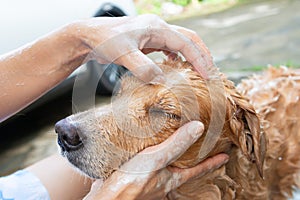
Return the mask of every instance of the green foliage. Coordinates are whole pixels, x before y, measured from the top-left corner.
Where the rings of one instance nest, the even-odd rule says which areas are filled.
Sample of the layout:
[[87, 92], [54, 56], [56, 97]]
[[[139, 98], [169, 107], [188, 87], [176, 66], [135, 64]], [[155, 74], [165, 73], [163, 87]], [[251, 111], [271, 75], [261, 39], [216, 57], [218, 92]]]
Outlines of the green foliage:
[[186, 6], [191, 3], [191, 0], [172, 0], [173, 3], [183, 6]]
[[[138, 0], [134, 0], [135, 3], [137, 11], [140, 14], [150, 13], [155, 14], [164, 18], [164, 17], [170, 19], [178, 18], [196, 15], [200, 13], [199, 8], [200, 10], [201, 8], [201, 13], [205, 13], [207, 14], [211, 12], [215, 12], [216, 10], [220, 10], [230, 6], [234, 4], [234, 0]], [[178, 15], [169, 16], [164, 13], [162, 13], [162, 5], [167, 2], [170, 2], [177, 5], [184, 7], [183, 12]], [[201, 5], [205, 5], [202, 8]], [[235, 0], [236, 1], [242, 1], [240, 0]]]
[[199, 2], [216, 4], [217, 3], [225, 3], [229, 1], [230, 0], [198, 0]]
[[[185, 6], [189, 5], [192, 1], [193, 0], [172, 0], [173, 3], [183, 6]], [[199, 3], [214, 3], [212, 4], [219, 3], [225, 3], [229, 1], [227, 0], [198, 0]]]
[[[256, 72], [265, 70], [269, 67], [267, 65], [261, 66], [263, 65], [256, 65], [248, 67], [247, 67], [240, 69], [237, 70], [244, 71], [251, 71]], [[296, 63], [295, 63], [292, 61], [285, 61], [287, 62], [282, 62], [278, 64], [272, 64], [272, 67], [279, 68], [281, 66], [285, 66], [289, 68], [300, 68], [300, 65]], [[238, 69], [230, 69], [232, 70], [228, 70], [231, 71], [233, 71]]]
[[161, 13], [161, 9], [162, 1], [160, 0], [143, 0], [139, 1], [140, 4], [141, 5], [137, 4], [137, 10], [139, 14], [150, 13], [158, 15], [162, 14]]
[[282, 65], [284, 65], [291, 68], [300, 68], [300, 64], [298, 64], [290, 60], [289, 60]]

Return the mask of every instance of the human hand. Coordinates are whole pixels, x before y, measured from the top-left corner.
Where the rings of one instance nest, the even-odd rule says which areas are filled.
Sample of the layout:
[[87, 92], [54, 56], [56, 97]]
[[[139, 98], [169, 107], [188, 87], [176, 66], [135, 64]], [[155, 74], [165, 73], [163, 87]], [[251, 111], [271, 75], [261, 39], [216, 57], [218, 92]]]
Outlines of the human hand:
[[210, 53], [205, 45], [195, 32], [178, 26], [168, 24], [157, 16], [153, 15], [142, 15], [135, 17], [99, 18], [89, 19], [74, 23], [75, 31], [79, 36], [85, 46], [91, 50], [90, 59], [96, 59], [100, 64], [105, 64], [113, 62], [126, 67], [135, 75], [142, 80], [146, 82], [150, 81], [157, 82], [163, 81], [162, 70], [151, 60], [145, 54], [155, 51], [162, 51], [165, 53], [173, 55], [181, 52], [187, 61], [189, 61], [194, 67], [203, 77], [207, 77], [206, 68], [212, 66], [213, 62]]
[[165, 141], [158, 145], [145, 149], [122, 166], [121, 169], [113, 173], [104, 183], [100, 180], [96, 180], [92, 186], [91, 190], [84, 200], [99, 199], [127, 199], [127, 200], [134, 199], [163, 199], [175, 189], [187, 181], [193, 178], [202, 176], [208, 172], [214, 170], [227, 162], [228, 158], [227, 154], [220, 154], [206, 160], [193, 168], [183, 169], [167, 166], [181, 156], [202, 134], [204, 129], [202, 123], [196, 122], [190, 122], [179, 129], [170, 137]]

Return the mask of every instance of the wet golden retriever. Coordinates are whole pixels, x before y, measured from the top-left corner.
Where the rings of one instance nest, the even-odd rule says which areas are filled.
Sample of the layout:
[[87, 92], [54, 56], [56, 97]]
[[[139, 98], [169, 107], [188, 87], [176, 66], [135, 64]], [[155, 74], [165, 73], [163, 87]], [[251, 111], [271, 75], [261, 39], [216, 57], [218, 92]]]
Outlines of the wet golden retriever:
[[294, 188], [299, 187], [300, 149], [300, 105], [299, 101], [300, 89], [300, 78], [299, 74], [284, 68], [277, 69], [271, 68], [264, 74], [244, 81], [236, 88], [233, 83], [216, 70], [211, 70], [209, 80], [205, 80], [197, 73], [193, 69], [189, 63], [179, 60], [165, 62], [159, 65], [163, 70], [167, 80], [165, 84], [158, 84], [144, 83], [130, 75], [123, 77], [119, 88], [110, 105], [105, 106], [73, 115], [57, 123], [56, 129], [62, 154], [75, 166], [91, 177], [96, 178], [106, 178], [123, 163], [145, 148], [162, 142], [172, 134], [183, 124], [192, 120], [200, 120], [205, 126], [204, 135], [177, 160], [170, 165], [182, 168], [192, 167], [209, 157], [225, 151], [230, 157], [229, 162], [224, 166], [199, 178], [191, 180], [177, 189], [178, 199], [286, 199], [291, 196]]

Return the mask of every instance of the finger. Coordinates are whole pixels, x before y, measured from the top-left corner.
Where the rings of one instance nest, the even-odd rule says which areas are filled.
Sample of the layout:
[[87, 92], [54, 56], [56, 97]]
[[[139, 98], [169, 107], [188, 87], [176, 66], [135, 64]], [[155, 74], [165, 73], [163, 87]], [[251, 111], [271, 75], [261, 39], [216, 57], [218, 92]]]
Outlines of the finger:
[[228, 162], [228, 158], [229, 158], [227, 154], [222, 153], [210, 158], [208, 158], [196, 166], [191, 168], [183, 169], [172, 167], [168, 167], [168, 170], [172, 172], [174, 177], [180, 177], [180, 181], [174, 181], [175, 184], [173, 189], [178, 187], [182, 184], [189, 180], [194, 178], [203, 176], [209, 172], [213, 171], [217, 169], [221, 166]]
[[144, 46], [147, 48], [151, 48], [162, 49], [177, 52], [181, 52], [187, 61], [189, 61], [202, 76], [206, 78], [207, 77], [206, 68], [211, 65], [210, 60], [210, 55], [206, 55], [205, 51], [202, 50], [191, 38], [174, 28], [170, 29], [166, 29], [152, 30], [151, 35], [151, 40]]
[[117, 63], [119, 63], [124, 66], [128, 69], [137, 77], [141, 80], [145, 82], [153, 82], [164, 83], [165, 81], [162, 70], [148, 57], [139, 50], [135, 50], [130, 52], [125, 55], [124, 55], [117, 59]]
[[[171, 26], [181, 33], [187, 37], [195, 44], [198, 49], [200, 49], [201, 55], [193, 54], [190, 55], [191, 63], [200, 74], [207, 71], [208, 70], [204, 68], [209, 68], [214, 66], [213, 60], [211, 54], [209, 50], [205, 44], [199, 36], [193, 31], [189, 29], [182, 27], [174, 25], [169, 25]], [[206, 63], [205, 67], [204, 65], [203, 67], [203, 63]]]
[[[186, 124], [181, 127], [172, 135], [169, 138], [163, 142], [157, 145], [150, 147], [149, 147], [141, 152], [139, 153], [142, 154], [154, 154], [152, 153], [161, 154], [171, 152], [174, 148], [174, 146], [179, 144], [181, 141], [183, 145], [179, 145], [182, 149], [179, 150], [186, 151], [195, 141], [199, 139], [199, 138], [202, 134], [204, 129], [204, 127], [202, 123], [198, 121], [193, 121]], [[179, 154], [179, 151], [175, 153]], [[168, 162], [168, 160], [165, 161]]]
[[90, 192], [86, 195], [88, 196], [85, 196], [83, 200], [97, 199], [95, 198], [101, 194], [99, 194], [100, 192], [100, 188], [101, 188], [103, 184], [103, 180], [97, 179], [92, 185]]
[[[175, 28], [175, 29], [183, 34], [192, 40], [205, 54], [211, 56], [211, 54], [209, 50], [203, 41], [196, 33], [196, 32], [186, 28], [179, 26], [173, 25], [169, 25], [174, 28]], [[212, 63], [212, 58], [210, 56], [211, 60], [210, 60]]]
[[138, 154], [138, 155], [150, 157], [150, 155], [155, 163], [159, 163], [159, 167], [164, 167], [168, 165], [171, 161], [176, 159], [182, 155], [195, 141], [197, 141], [202, 134], [204, 129], [204, 127], [202, 123], [197, 121], [194, 121], [187, 124], [180, 128], [172, 135], [166, 140], [163, 142], [157, 145], [150, 147], [149, 147]]
[[177, 159], [202, 135], [204, 128], [203, 124], [197, 121], [193, 121], [185, 125], [179, 129], [171, 136], [165, 141], [158, 145], [146, 148], [146, 149], [136, 155], [128, 162], [123, 165], [120, 170], [128, 172], [149, 172], [158, 170], [163, 168], [167, 166], [171, 162]]

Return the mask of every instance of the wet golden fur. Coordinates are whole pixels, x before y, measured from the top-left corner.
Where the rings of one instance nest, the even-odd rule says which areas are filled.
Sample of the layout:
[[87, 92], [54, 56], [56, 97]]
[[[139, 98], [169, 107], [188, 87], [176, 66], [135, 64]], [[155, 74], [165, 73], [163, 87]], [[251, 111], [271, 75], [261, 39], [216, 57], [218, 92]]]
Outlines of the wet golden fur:
[[[200, 178], [191, 180], [177, 189], [176, 199], [286, 199], [287, 196], [291, 196], [293, 187], [298, 186], [297, 180], [299, 172], [300, 133], [299, 75], [292, 72], [272, 69], [266, 75], [246, 80], [236, 89], [234, 84], [217, 71], [213, 71], [209, 80], [204, 80], [200, 75], [193, 71], [189, 63], [178, 61], [169, 61], [159, 65], [164, 71], [167, 80], [166, 84], [145, 84], [131, 76], [124, 77], [120, 87], [111, 104], [106, 106], [70, 116], [66, 118], [77, 126], [83, 139], [84, 147], [74, 152], [68, 152], [64, 154], [71, 163], [90, 176], [96, 178], [106, 178], [123, 163], [140, 151], [147, 147], [160, 143], [172, 134], [183, 124], [192, 120], [199, 120], [203, 122], [205, 127], [204, 135], [177, 160], [170, 165], [185, 168], [194, 166], [206, 158], [221, 152], [227, 153], [230, 157], [229, 162], [224, 166]], [[276, 79], [277, 87], [261, 87]], [[289, 77], [294, 77], [295, 80], [287, 81]], [[79, 157], [86, 159], [75, 159]], [[297, 85], [297, 89], [293, 88]]]

